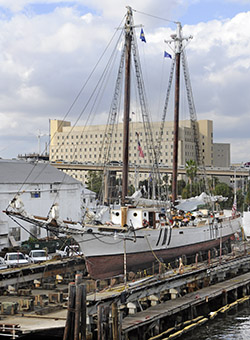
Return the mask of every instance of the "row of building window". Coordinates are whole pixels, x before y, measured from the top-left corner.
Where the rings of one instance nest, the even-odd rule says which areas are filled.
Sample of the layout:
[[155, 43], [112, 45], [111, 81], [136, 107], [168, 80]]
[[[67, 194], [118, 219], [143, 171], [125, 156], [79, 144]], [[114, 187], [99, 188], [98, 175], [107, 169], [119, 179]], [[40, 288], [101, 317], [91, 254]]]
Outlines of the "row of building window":
[[[71, 136], [67, 135], [68, 136], [60, 135], [62, 136], [58, 135], [57, 137], [58, 141], [60, 139], [78, 139], [87, 138], [85, 139], [92, 138], [103, 138], [103, 136], [102, 134], [98, 135], [97, 134], [93, 135], [93, 134], [82, 136], [84, 135], [76, 135], [72, 134]], [[167, 131], [166, 131], [165, 135], [174, 134], [174, 131], [169, 131], [171, 130]], [[120, 136], [118, 137], [122, 137], [122, 133], [118, 134], [116, 132], [114, 135], [117, 139], [118, 135]], [[139, 135], [142, 136], [147, 136], [147, 133], [145, 133], [139, 132]], [[154, 134], [157, 136], [158, 136], [158, 132], [157, 130]], [[128, 135], [131, 137], [134, 135], [131, 133]], [[105, 137], [107, 137], [107, 134], [105, 134]], [[164, 136], [164, 133], [163, 134]]]

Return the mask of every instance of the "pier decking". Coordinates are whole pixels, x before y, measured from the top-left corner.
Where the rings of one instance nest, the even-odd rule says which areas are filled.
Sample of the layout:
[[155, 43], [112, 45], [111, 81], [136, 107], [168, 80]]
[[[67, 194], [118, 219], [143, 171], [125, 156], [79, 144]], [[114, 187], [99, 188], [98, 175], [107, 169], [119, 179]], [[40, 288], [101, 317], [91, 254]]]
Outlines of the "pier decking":
[[[186, 266], [180, 272], [178, 268], [171, 269], [164, 273], [145, 277], [133, 282], [127, 282], [125, 286], [121, 278], [117, 280], [115, 285], [113, 281], [105, 282], [95, 282], [83, 277], [83, 282], [88, 289], [88, 293], [86, 298], [87, 332], [90, 339], [117, 340], [134, 339], [132, 340], [161, 339], [161, 334], [167, 334], [173, 338], [180, 336], [182, 332], [186, 332], [216, 316], [218, 311], [226, 311], [233, 306], [237, 306], [239, 299], [245, 303], [249, 302], [250, 292], [250, 254], [247, 247], [242, 248], [237, 256], [233, 253], [207, 261]], [[15, 339], [27, 334], [54, 333], [63, 335], [69, 309], [67, 304], [68, 294], [68, 283], [56, 284], [55, 275], [70, 273], [74, 269], [75, 273], [84, 272], [82, 259], [70, 259], [67, 265], [61, 260], [45, 270], [44, 264], [38, 269], [34, 267], [9, 271], [9, 276], [3, 271], [0, 286], [5, 288], [17, 278], [14, 292], [8, 287], [9, 295], [0, 295], [1, 308], [0, 335], [5, 335], [9, 338]], [[116, 306], [117, 310], [116, 314], [117, 334], [115, 338], [113, 332], [114, 324], [113, 313], [111, 319], [111, 306]], [[38, 288], [28, 288], [31, 280], [39, 280], [45, 284]], [[102, 314], [105, 310], [105, 316], [104, 320]], [[185, 326], [185, 331], [181, 328]], [[61, 272], [59, 269], [61, 263]], [[23, 274], [24, 278], [20, 279]]]

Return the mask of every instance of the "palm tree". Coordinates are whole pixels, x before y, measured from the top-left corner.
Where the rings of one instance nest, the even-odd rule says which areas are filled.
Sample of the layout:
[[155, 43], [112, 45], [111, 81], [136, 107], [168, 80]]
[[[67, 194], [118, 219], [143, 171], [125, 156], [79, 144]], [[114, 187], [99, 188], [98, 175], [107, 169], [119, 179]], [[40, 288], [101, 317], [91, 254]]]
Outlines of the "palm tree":
[[187, 161], [185, 165], [186, 174], [189, 180], [190, 188], [190, 194], [192, 197], [192, 185], [195, 178], [197, 174], [197, 165], [195, 161], [191, 159]]

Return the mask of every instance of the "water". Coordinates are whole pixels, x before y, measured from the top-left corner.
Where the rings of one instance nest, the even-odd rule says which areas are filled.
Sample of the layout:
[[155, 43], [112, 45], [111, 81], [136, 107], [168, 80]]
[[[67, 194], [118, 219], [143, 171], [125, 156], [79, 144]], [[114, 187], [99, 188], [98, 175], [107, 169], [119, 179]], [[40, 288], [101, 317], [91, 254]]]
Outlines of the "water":
[[[224, 315], [220, 314], [213, 320], [209, 320], [208, 322], [189, 333], [177, 339], [184, 340], [250, 340], [250, 305], [245, 304], [244, 307], [240, 306], [237, 312], [232, 310]], [[20, 339], [25, 340], [62, 340], [62, 337], [56, 337], [48, 336], [42, 337], [35, 335], [31, 335]], [[4, 340], [9, 339], [6, 337], [1, 337], [0, 335], [0, 340]]]
[[246, 306], [240, 308], [237, 312], [231, 311], [226, 315], [221, 315], [217, 316], [214, 320], [209, 321], [200, 327], [180, 338], [182, 340], [250, 340], [250, 307], [246, 305]]

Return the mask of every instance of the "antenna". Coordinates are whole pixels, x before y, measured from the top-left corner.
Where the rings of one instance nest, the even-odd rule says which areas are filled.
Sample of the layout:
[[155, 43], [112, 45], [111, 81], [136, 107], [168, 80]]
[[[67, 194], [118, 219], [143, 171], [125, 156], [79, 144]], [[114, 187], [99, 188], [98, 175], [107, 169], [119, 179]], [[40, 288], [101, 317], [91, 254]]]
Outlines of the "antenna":
[[[37, 139], [38, 137], [38, 154], [39, 156], [41, 151], [40, 150], [40, 141], [41, 137], [46, 136], [48, 136], [48, 134], [42, 133], [40, 132], [42, 131], [38, 130]], [[47, 145], [46, 148], [47, 150]]]

